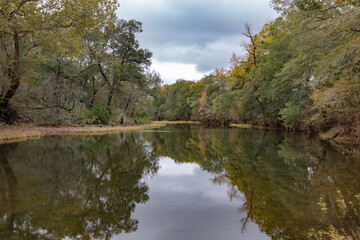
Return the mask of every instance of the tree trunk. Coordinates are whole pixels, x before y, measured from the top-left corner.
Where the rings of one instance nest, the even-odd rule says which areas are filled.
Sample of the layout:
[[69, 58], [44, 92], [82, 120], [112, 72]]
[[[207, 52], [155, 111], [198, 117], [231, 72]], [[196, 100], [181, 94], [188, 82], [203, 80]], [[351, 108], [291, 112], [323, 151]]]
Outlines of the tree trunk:
[[9, 64], [10, 60], [10, 56], [8, 55], [6, 59], [6, 60], [3, 73], [3, 78], [2, 80], [0, 79], [2, 85], [0, 95], [0, 99], [2, 99], [4, 97], [6, 89], [5, 89], [7, 81], [9, 80], [7, 79], [11, 79], [11, 74], [9, 73], [11, 73]]
[[4, 96], [0, 101], [0, 118], [4, 120], [7, 123], [13, 123], [16, 119], [18, 117], [15, 110], [11, 108], [10, 104], [9, 104], [20, 84], [19, 66], [20, 64], [20, 45], [19, 40], [20, 38], [18, 32], [16, 28], [14, 28], [13, 31], [14, 56], [14, 58], [13, 67], [11, 77], [11, 82], [9, 88], [6, 92]]
[[258, 99], [260, 98], [256, 97], [256, 101], [257, 101], [261, 111], [262, 121], [263, 126], [267, 125], [265, 118], [265, 110], [263, 104], [263, 102]]
[[129, 106], [131, 99], [132, 95], [131, 93], [128, 99], [125, 107], [124, 112], [126, 112]]
[[9, 187], [10, 207], [10, 212], [9, 224], [8, 226], [11, 231], [14, 225], [16, 211], [16, 207], [17, 187], [17, 179], [15, 174], [12, 168], [7, 159], [7, 156], [10, 150], [6, 147], [2, 147], [0, 150], [2, 154], [4, 155], [0, 156], [0, 162], [7, 177], [8, 187]]
[[97, 91], [95, 87], [95, 79], [93, 75], [92, 78], [92, 84], [93, 92], [91, 97], [90, 108], [93, 108], [95, 101], [95, 96], [97, 92]]
[[136, 112], [136, 104], [132, 110], [131, 117], [135, 117], [134, 116]]
[[242, 117], [244, 124], [247, 124], [247, 121], [243, 113], [242, 116]]
[[114, 92], [114, 90], [113, 86], [111, 86], [109, 92], [107, 103], [107, 109], [111, 115], [111, 105]]

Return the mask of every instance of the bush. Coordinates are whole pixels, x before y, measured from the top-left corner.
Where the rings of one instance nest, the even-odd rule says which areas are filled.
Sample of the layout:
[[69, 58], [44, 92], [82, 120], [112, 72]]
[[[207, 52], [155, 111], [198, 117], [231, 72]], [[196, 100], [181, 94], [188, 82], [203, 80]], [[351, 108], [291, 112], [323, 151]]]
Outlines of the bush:
[[94, 124], [98, 125], [99, 124], [108, 125], [110, 121], [111, 116], [109, 112], [104, 104], [97, 104], [95, 107], [88, 111], [86, 115], [88, 125], [89, 124]]
[[151, 122], [151, 120], [149, 116], [144, 116], [140, 117], [135, 117], [134, 120], [135, 123], [141, 125], [146, 124], [150, 124]]
[[144, 105], [137, 105], [137, 110], [134, 116], [133, 117], [134, 123], [137, 124], [141, 125], [143, 124], [147, 124], [151, 123], [151, 120], [146, 108], [145, 109]]
[[299, 121], [304, 114], [303, 110], [300, 109], [300, 106], [296, 106], [295, 104], [291, 103], [286, 103], [285, 106], [285, 108], [282, 108], [279, 113], [280, 113], [280, 119], [285, 123], [283, 124], [287, 127], [293, 127], [300, 122]]

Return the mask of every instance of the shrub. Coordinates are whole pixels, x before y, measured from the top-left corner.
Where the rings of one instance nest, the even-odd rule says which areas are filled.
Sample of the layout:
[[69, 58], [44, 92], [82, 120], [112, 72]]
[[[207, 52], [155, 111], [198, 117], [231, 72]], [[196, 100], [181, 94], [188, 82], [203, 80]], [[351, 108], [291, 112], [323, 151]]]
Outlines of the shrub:
[[143, 124], [150, 124], [151, 122], [151, 120], [149, 116], [143, 116], [141, 117], [135, 117], [134, 120], [135, 123], [138, 124], [142, 125]]
[[97, 105], [87, 112], [86, 116], [88, 124], [99, 124], [108, 125], [110, 121], [111, 116], [109, 112], [104, 104], [97, 104]]
[[303, 110], [300, 109], [300, 106], [296, 106], [295, 104], [291, 103], [286, 103], [285, 106], [285, 108], [282, 108], [279, 113], [280, 113], [280, 119], [285, 123], [283, 124], [287, 127], [294, 127], [296, 123], [297, 124], [299, 120], [304, 114]]

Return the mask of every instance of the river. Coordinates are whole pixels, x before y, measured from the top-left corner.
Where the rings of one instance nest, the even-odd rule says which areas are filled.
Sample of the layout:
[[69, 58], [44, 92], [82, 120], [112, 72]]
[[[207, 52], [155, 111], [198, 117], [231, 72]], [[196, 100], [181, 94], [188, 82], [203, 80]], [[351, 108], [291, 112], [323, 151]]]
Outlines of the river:
[[162, 129], [102, 135], [44, 137], [38, 140], [29, 140], [0, 146], [0, 239], [133, 239], [137, 240], [224, 239], [230, 240], [235, 239], [263, 240], [272, 239], [360, 239], [360, 160], [350, 152], [339, 151], [328, 144], [302, 134], [292, 134], [280, 131], [267, 131], [248, 129], [209, 129], [194, 125], [170, 125]]

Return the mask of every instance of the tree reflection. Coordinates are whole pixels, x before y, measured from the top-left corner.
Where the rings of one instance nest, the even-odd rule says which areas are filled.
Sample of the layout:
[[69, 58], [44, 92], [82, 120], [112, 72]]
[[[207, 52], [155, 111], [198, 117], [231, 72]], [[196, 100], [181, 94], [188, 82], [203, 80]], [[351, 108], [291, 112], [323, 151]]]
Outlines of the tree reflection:
[[105, 135], [107, 136], [67, 137], [56, 137], [39, 140], [7, 145], [0, 145], [1, 159], [0, 175], [1, 179], [0, 187], [2, 200], [0, 210], [0, 239], [55, 239], [67, 237], [87, 239], [102, 238], [109, 239], [112, 235], [124, 232], [131, 232], [137, 229], [138, 221], [131, 217], [137, 204], [146, 202], [148, 198], [148, 187], [144, 181], [144, 177], [156, 174], [158, 167], [158, 159], [157, 155], [149, 151], [146, 143], [133, 135]]
[[5, 227], [8, 231], [12, 231], [14, 226], [14, 222], [16, 211], [16, 206], [17, 184], [17, 179], [12, 168], [7, 159], [7, 157], [9, 153], [10, 150], [11, 152], [11, 147], [3, 145], [0, 145], [0, 152], [2, 152], [2, 155], [0, 157], [0, 162], [7, 180], [9, 192], [8, 197], [4, 188], [5, 187], [1, 187], [1, 198], [4, 206], [8, 207], [10, 210], [9, 217], [8, 215], [7, 221], [3, 222], [7, 223]]
[[141, 134], [129, 134], [77, 137], [55, 137], [7, 145], [0, 145], [0, 239], [39, 239], [80, 238], [84, 239], [109, 238], [114, 234], [135, 231], [139, 222], [131, 217], [136, 205], [148, 201], [148, 188], [143, 178], [157, 174], [159, 155], [171, 157], [177, 162], [194, 162], [215, 175], [213, 182], [217, 184], [229, 184], [229, 198], [241, 198], [244, 203], [239, 209], [246, 214], [242, 221], [244, 230], [250, 220], [259, 224], [260, 229], [274, 239], [360, 239], [360, 160], [354, 155], [344, 154], [321, 142], [299, 135], [289, 135], [285, 133], [232, 129], [178, 129], [168, 132], [148, 132]]
[[360, 169], [360, 160], [352, 155], [345, 155], [325, 144], [302, 135], [289, 135], [285, 133], [234, 129], [212, 130], [198, 129], [194, 131], [175, 131], [175, 133], [149, 133], [146, 137], [152, 144], [153, 149], [163, 156], [169, 156], [179, 162], [196, 162], [204, 169], [215, 174], [214, 183], [227, 184], [231, 186], [229, 193], [229, 198], [243, 198], [245, 203], [239, 209], [247, 215], [241, 220], [245, 229], [248, 221], [255, 221], [260, 227], [261, 231], [266, 233], [274, 239], [360, 239], [360, 177], [358, 173]]

